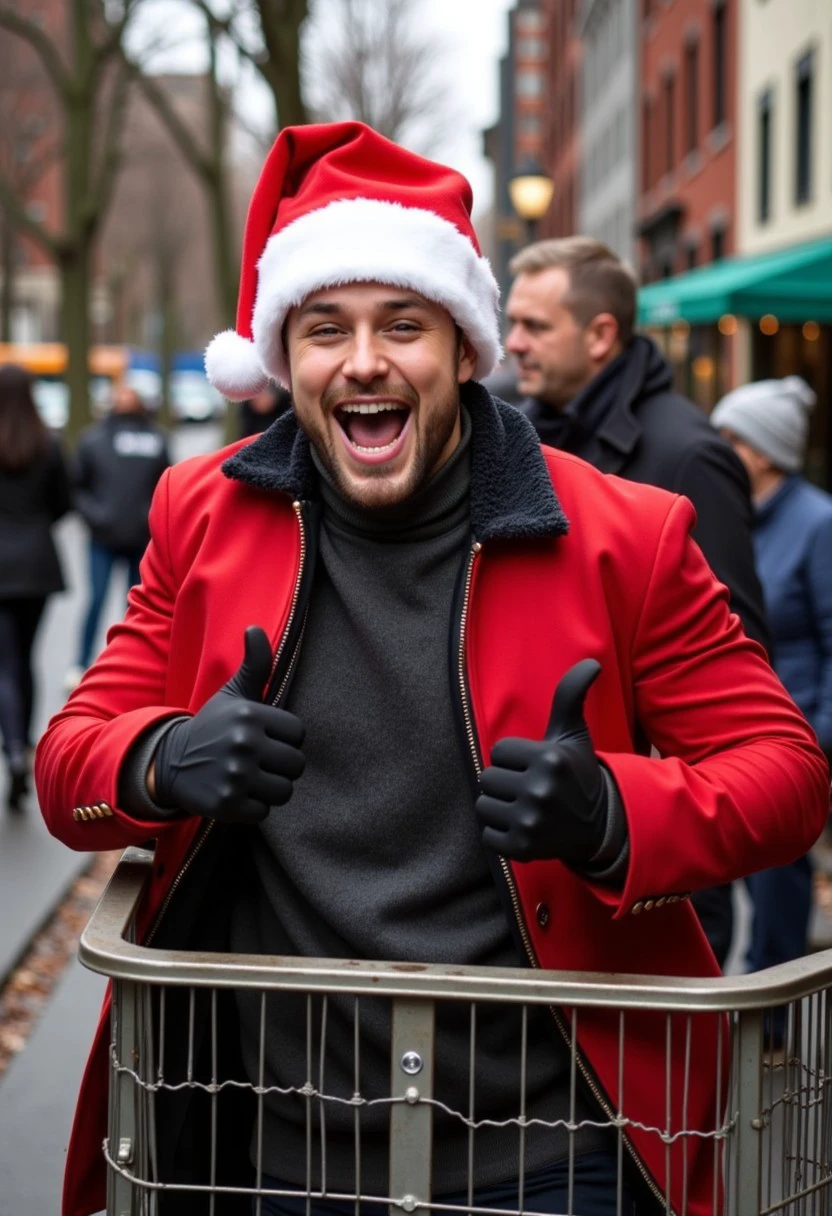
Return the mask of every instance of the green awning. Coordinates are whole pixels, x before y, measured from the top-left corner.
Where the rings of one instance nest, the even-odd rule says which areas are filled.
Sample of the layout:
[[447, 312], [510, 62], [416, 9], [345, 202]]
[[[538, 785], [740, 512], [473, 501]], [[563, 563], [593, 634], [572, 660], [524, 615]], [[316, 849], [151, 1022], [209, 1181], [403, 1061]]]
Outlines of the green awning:
[[730, 258], [641, 288], [638, 294], [639, 324], [643, 326], [665, 326], [682, 319], [694, 325], [715, 322], [725, 313], [756, 319], [771, 312], [782, 322], [832, 322], [832, 237], [759, 255]]

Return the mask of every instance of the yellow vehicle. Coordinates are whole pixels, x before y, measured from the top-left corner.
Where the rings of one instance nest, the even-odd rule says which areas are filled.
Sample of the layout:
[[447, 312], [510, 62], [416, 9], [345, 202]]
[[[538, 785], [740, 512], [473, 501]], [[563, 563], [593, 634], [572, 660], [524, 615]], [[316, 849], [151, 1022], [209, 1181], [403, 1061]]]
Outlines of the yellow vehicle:
[[[37, 407], [47, 425], [59, 430], [66, 424], [69, 408], [69, 396], [65, 379], [68, 357], [66, 345], [62, 343], [0, 343], [0, 366], [12, 363], [25, 367], [35, 378], [34, 394]], [[93, 413], [101, 412], [106, 406], [113, 386], [124, 378], [129, 366], [130, 352], [128, 347], [119, 345], [94, 345], [89, 349], [88, 362], [90, 377], [90, 402]]]

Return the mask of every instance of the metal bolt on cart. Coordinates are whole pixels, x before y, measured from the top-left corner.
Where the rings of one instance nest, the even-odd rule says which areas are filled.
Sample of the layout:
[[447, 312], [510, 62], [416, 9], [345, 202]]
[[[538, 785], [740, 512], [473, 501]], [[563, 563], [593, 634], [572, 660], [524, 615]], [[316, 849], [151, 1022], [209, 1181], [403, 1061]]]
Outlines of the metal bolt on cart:
[[[132, 928], [152, 862], [150, 853], [129, 849], [81, 938], [81, 962], [113, 980], [109, 1134], [102, 1148], [108, 1164], [108, 1216], [150, 1216], [170, 1212], [259, 1212], [266, 1194], [301, 1194], [311, 1216], [319, 1199], [346, 1201], [356, 1211], [488, 1213], [475, 1203], [474, 1178], [477, 1142], [492, 1121], [479, 1115], [475, 1085], [479, 1018], [498, 1002], [516, 1007], [520, 1032], [516, 1112], [501, 1124], [516, 1150], [516, 1212], [534, 1216], [534, 1196], [525, 1194], [525, 1147], [537, 1119], [527, 1117], [526, 1031], [530, 1010], [548, 1007], [564, 1030], [570, 1049], [572, 1111], [557, 1126], [575, 1141], [577, 1089], [587, 1081], [579, 1043], [596, 1010], [614, 1010], [618, 1026], [619, 1102], [600, 1104], [618, 1163], [619, 1210], [623, 1179], [641, 1172], [660, 1212], [688, 1213], [686, 1163], [707, 1151], [713, 1160], [712, 1216], [767, 1216], [771, 1213], [828, 1216], [832, 1211], [832, 950], [748, 976], [715, 980], [604, 975], [202, 953], [148, 948], [131, 942]], [[629, 1022], [649, 1010], [666, 1045], [666, 1121], [651, 1127], [636, 1121], [629, 1110], [624, 1082]], [[266, 1073], [264, 1048], [269, 1002], [291, 993], [306, 1022], [306, 1071], [291, 1088], [274, 1086]], [[264, 1111], [275, 1101], [304, 1132], [306, 1184], [288, 1193], [264, 1182]], [[260, 1076], [224, 1074], [222, 1004], [242, 989], [254, 996], [260, 1025]], [[160, 1120], [180, 1094], [198, 1098], [202, 1113], [186, 1133], [199, 1142], [194, 1177], [168, 1175], [160, 1145]], [[468, 1188], [458, 1200], [431, 1196], [432, 1161], [443, 1130], [452, 1124], [463, 1128]], [[434, 1068], [437, 1041], [450, 1016], [465, 1029], [467, 1093], [458, 1107], [449, 1107]], [[389, 1022], [390, 1092], [368, 1094], [362, 1087], [362, 1024], [381, 1006]], [[221, 1175], [218, 1148], [242, 1102], [251, 1114], [250, 1177], [229, 1180]], [[716, 1068], [718, 1101], [707, 1128], [688, 1126], [687, 1088], [692, 1069]], [[674, 1201], [660, 1195], [630, 1143], [633, 1135], [658, 1138], [667, 1156], [666, 1178], [675, 1169]], [[335, 1117], [343, 1125], [351, 1126], [352, 1187], [346, 1191], [331, 1183], [331, 1126]], [[328, 1074], [332, 1036], [347, 1024], [352, 1041], [353, 1076]], [[171, 1011], [187, 1041], [184, 1064], [169, 1067]], [[695, 1026], [708, 1018], [716, 1048], [710, 1059], [697, 1054]], [[378, 1156], [378, 1127], [383, 1128], [383, 1182], [369, 1155]]]

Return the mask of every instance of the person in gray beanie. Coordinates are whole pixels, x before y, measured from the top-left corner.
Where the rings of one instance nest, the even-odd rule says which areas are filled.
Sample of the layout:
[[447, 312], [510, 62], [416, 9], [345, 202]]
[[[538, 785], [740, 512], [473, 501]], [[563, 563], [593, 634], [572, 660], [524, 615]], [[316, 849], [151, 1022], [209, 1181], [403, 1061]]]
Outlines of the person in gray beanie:
[[808, 435], [809, 415], [816, 402], [813, 390], [799, 376], [790, 376], [780, 380], [768, 380], [753, 382], [735, 389], [721, 400], [711, 415], [712, 424], [721, 430], [730, 432], [763, 456], [780, 476], [801, 471], [804, 461]]
[[[813, 727], [828, 758], [832, 753], [832, 496], [807, 482], [800, 474], [805, 459], [810, 415], [816, 401], [814, 392], [800, 377], [790, 376], [782, 380], [765, 380], [738, 388], [719, 401], [710, 420], [732, 444], [749, 473], [755, 514], [753, 535], [756, 560], [772, 636], [772, 662], [781, 681]], [[806, 953], [812, 891], [811, 865], [807, 856], [791, 864], [752, 876], [747, 882], [754, 909], [749, 965], [754, 971]], [[775, 1038], [783, 1031], [774, 1021]]]

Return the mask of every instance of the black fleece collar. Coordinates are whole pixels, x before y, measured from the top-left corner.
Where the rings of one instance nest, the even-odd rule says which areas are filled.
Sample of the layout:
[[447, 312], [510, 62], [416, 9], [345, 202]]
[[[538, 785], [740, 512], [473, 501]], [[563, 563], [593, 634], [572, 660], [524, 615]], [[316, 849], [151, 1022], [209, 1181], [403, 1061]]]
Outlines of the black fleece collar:
[[[564, 535], [570, 526], [557, 498], [533, 427], [519, 411], [496, 398], [477, 382], [463, 386], [462, 399], [472, 419], [471, 460], [471, 532], [476, 541], [543, 538]], [[284, 493], [301, 500], [318, 497], [317, 479], [308, 439], [298, 425], [293, 411], [287, 411], [253, 442], [240, 450], [221, 465], [224, 475], [263, 490]]]
[[657, 393], [666, 391], [672, 387], [672, 371], [654, 342], [643, 335], [635, 335], [622, 353], [583, 390], [570, 406], [586, 422], [588, 432], [623, 456], [630, 456], [641, 437], [643, 429], [635, 411], [638, 402]]

